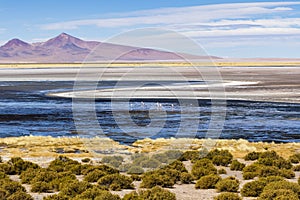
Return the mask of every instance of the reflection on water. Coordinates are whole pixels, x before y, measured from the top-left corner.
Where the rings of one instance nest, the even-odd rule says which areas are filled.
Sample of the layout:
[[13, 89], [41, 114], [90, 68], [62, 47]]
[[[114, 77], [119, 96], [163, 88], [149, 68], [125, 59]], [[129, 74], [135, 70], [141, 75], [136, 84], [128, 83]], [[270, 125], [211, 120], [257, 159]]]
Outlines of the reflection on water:
[[[71, 99], [47, 97], [45, 93], [69, 90], [73, 88], [73, 82], [0, 82], [0, 90], [1, 94], [0, 105], [0, 137], [31, 135], [72, 136], [79, 134], [76, 130], [73, 120]], [[243, 138], [252, 141], [300, 142], [300, 104], [295, 104], [263, 102], [229, 101], [227, 107], [227, 114], [224, 128], [220, 138]], [[175, 137], [181, 122], [184, 121], [183, 129], [187, 137], [193, 135], [191, 128], [197, 120], [198, 124], [197, 137], [201, 138], [205, 137], [209, 123], [211, 111], [210, 101], [204, 100], [199, 101], [199, 105], [181, 105], [176, 101], [149, 101], [131, 100], [129, 108], [130, 121], [148, 131], [152, 138], [163, 137]], [[97, 117], [102, 129], [106, 135], [114, 139], [123, 143], [130, 143], [138, 137], [139, 133], [134, 131], [132, 127], [126, 127], [131, 125], [126, 117], [127, 110], [124, 102], [117, 102], [118, 115], [112, 115], [110, 101], [96, 101]], [[163, 111], [166, 115], [166, 121], [163, 127], [157, 134], [151, 136], [151, 129], [147, 130], [151, 123], [151, 128], [155, 128], [155, 124], [159, 124], [159, 118], [151, 118], [151, 114], [159, 113]], [[124, 123], [120, 125], [133, 132], [125, 132], [121, 130], [115, 121], [116, 117], [119, 122]], [[110, 87], [115, 83], [111, 82], [102, 82], [100, 87]], [[84, 108], [86, 102], [82, 101], [82, 108]], [[91, 134], [95, 132], [95, 130], [89, 130]], [[195, 113], [197, 113], [197, 119], [195, 119]], [[83, 116], [86, 117], [87, 113]]]

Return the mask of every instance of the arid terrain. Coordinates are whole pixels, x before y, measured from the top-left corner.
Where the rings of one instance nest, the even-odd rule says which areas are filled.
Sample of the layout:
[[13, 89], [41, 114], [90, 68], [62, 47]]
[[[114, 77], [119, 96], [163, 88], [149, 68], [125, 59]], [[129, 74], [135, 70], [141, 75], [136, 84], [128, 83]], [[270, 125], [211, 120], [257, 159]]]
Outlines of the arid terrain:
[[[198, 150], [211, 144], [215, 144], [212, 149], [227, 150], [242, 163], [249, 165], [254, 161], [246, 161], [243, 159], [245, 155], [253, 151], [262, 152], [275, 150], [281, 156], [287, 159], [292, 155], [299, 152], [300, 147], [299, 143], [280, 144], [257, 142], [259, 143], [252, 143], [245, 140], [224, 140], [190, 139], [161, 139], [153, 140], [147, 139], [135, 142], [132, 146], [121, 145], [109, 139], [91, 138], [93, 139], [67, 138], [37, 137], [29, 136], [31, 137], [6, 138], [0, 139], [1, 147], [0, 155], [4, 161], [8, 161], [11, 157], [21, 156], [24, 159], [38, 164], [43, 167], [47, 167], [51, 161], [61, 155], [66, 156], [75, 160], [80, 161], [84, 158], [89, 158], [95, 163], [100, 163], [102, 158], [109, 156], [122, 156], [126, 162], [130, 161], [130, 155], [138, 153], [147, 153], [147, 155], [152, 155], [171, 150], [179, 150], [183, 151], [192, 150]], [[195, 184], [177, 184], [168, 190], [175, 193], [178, 200], [212, 199], [219, 194], [215, 189], [195, 189]], [[252, 180], [243, 180], [243, 173], [240, 171], [231, 170], [230, 167], [219, 166], [217, 169], [225, 169], [227, 173], [220, 176], [223, 178], [234, 176], [240, 181], [240, 191], [244, 185]], [[43, 197], [52, 193], [37, 193], [29, 192], [36, 200], [42, 200]], [[128, 189], [120, 191], [112, 191], [122, 197], [135, 190]], [[192, 169], [192, 163], [189, 161], [183, 161], [185, 166], [190, 173]], [[140, 188], [141, 181], [134, 181], [136, 191]], [[296, 182], [300, 172], [296, 172], [296, 177], [288, 180], [292, 182]], [[17, 175], [14, 175], [10, 178], [16, 181], [21, 181]], [[25, 184], [25, 188], [29, 191], [31, 187]], [[83, 176], [78, 175], [77, 178], [82, 181]], [[242, 199], [257, 199], [252, 197], [245, 197]]]

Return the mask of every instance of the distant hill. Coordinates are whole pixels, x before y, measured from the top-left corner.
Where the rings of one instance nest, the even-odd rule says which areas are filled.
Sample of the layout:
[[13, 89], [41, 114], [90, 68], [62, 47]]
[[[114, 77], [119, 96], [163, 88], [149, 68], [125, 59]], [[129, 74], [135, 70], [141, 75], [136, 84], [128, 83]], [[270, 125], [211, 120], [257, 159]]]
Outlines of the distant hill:
[[[218, 57], [212, 56], [200, 56], [156, 50], [147, 48], [140, 48], [109, 43], [105, 43], [94, 41], [85, 41], [67, 34], [63, 33], [45, 42], [33, 43], [27, 43], [18, 39], [12, 39], [2, 46], [0, 48], [0, 63], [18, 63], [22, 62], [39, 63], [80, 63], [84, 61], [89, 54], [88, 61], [93, 62], [109, 61], [114, 60], [117, 56], [117, 60], [128, 61], [138, 61], [161, 60], [182, 60], [182, 58], [193, 59], [218, 59]], [[100, 44], [102, 48], [95, 48]]]

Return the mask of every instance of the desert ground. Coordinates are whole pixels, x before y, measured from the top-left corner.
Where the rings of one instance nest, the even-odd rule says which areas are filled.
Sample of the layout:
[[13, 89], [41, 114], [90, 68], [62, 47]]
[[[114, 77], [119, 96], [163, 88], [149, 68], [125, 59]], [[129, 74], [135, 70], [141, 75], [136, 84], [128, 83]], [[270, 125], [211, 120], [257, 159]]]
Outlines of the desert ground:
[[[4, 161], [8, 161], [11, 157], [20, 156], [25, 160], [39, 164], [43, 167], [47, 167], [51, 161], [60, 155], [66, 156], [80, 162], [84, 158], [90, 158], [95, 163], [101, 162], [102, 157], [109, 155], [118, 155], [124, 157], [126, 162], [130, 159], [130, 155], [137, 153], [146, 153], [149, 155], [160, 153], [172, 149], [179, 149], [183, 151], [190, 150], [198, 150], [210, 143], [215, 143], [213, 149], [225, 150], [229, 150], [239, 161], [248, 165], [254, 162], [241, 159], [248, 153], [253, 151], [260, 152], [275, 150], [281, 156], [287, 159], [291, 154], [299, 153], [300, 143], [288, 143], [284, 144], [266, 143], [260, 142], [256, 143], [252, 143], [245, 140], [221, 140], [199, 139], [158, 139], [154, 140], [148, 139], [137, 141], [131, 146], [122, 145], [110, 139], [96, 138], [89, 139], [75, 138], [59, 138], [47, 137], [27, 136], [29, 137], [5, 138], [0, 139], [1, 149], [0, 155]], [[195, 184], [177, 184], [168, 190], [175, 193], [178, 200], [198, 200], [196, 199], [210, 200], [219, 194], [215, 189], [195, 189]], [[244, 180], [241, 171], [234, 171], [227, 167], [218, 166], [217, 169], [225, 169], [227, 173], [220, 176], [223, 178], [233, 176], [240, 180], [240, 190], [249, 180]], [[30, 192], [30, 186], [25, 184], [27, 191], [33, 196], [35, 200], [42, 200], [43, 197], [52, 193], [34, 193]], [[123, 190], [112, 192], [122, 197], [126, 194], [134, 190]], [[189, 160], [183, 162], [189, 172], [193, 165]], [[288, 180], [292, 182], [297, 182], [300, 172], [295, 172], [295, 178]], [[20, 181], [19, 176], [13, 174], [10, 178], [16, 181]], [[135, 189], [139, 189], [141, 181], [134, 181]], [[244, 197], [243, 199], [249, 200], [256, 199], [252, 197]], [[84, 178], [80, 175], [76, 177], [81, 180]]]

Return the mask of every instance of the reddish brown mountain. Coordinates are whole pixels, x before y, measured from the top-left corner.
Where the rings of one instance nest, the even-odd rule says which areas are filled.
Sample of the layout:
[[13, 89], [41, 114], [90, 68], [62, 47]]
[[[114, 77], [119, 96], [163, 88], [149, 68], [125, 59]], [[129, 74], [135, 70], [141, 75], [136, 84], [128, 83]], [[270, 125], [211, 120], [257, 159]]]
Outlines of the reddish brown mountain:
[[65, 33], [60, 34], [60, 35], [45, 42], [36, 43], [30, 44], [18, 39], [14, 39], [9, 41], [4, 45], [0, 47], [0, 62], [5, 63], [31, 62], [44, 63], [73, 63], [78, 62], [80, 63], [85, 61], [94, 62], [110, 61], [115, 59], [124, 61], [159, 60], [178, 60], [182, 57], [193, 59], [207, 59], [210, 57], [205, 57], [183, 54], [178, 54], [171, 52], [161, 51], [152, 49], [132, 47], [128, 46], [90, 41], [85, 41], [67, 34]]

